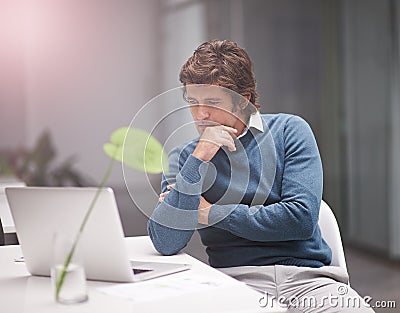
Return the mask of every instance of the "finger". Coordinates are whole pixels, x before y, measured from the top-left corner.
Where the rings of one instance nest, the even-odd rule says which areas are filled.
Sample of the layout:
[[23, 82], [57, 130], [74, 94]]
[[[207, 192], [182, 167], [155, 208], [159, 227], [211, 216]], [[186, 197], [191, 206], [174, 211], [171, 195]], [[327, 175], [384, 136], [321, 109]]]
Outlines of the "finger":
[[221, 136], [223, 139], [223, 145], [227, 147], [229, 151], [234, 152], [232, 151], [236, 151], [236, 147], [233, 139], [232, 136], [225, 131], [223, 129], [224, 134], [221, 134]]
[[169, 190], [173, 189], [175, 184], [172, 184], [167, 186], [167, 190]]
[[160, 197], [164, 197], [170, 192], [168, 191], [162, 193], [158, 196]]
[[223, 125], [220, 126], [222, 126], [222, 130], [223, 130], [229, 133], [230, 134], [236, 135], [238, 131], [237, 129], [227, 126]]

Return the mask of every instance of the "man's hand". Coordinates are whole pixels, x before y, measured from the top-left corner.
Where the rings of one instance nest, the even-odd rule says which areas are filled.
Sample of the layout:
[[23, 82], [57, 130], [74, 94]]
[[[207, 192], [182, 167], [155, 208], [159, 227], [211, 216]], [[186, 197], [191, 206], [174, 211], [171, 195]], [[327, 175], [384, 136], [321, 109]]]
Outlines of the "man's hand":
[[[211, 205], [208, 201], [205, 200], [204, 197], [200, 196], [200, 201], [198, 209], [198, 221], [199, 223], [204, 225], [208, 225], [208, 217]], [[159, 197], [159, 201], [162, 202], [168, 194], [174, 187], [174, 185], [168, 185], [167, 187], [167, 191], [160, 194]]]
[[235, 151], [236, 149], [233, 138], [237, 134], [237, 129], [222, 125], [206, 127], [200, 138], [198, 143], [195, 149], [192, 154], [196, 157], [206, 162], [210, 161], [222, 146], [228, 147], [229, 151]]
[[172, 190], [174, 188], [174, 184], [170, 185], [168, 185], [167, 188], [168, 191], [164, 192], [159, 195], [159, 200], [160, 202], [164, 201], [165, 197], [167, 196], [171, 189]]

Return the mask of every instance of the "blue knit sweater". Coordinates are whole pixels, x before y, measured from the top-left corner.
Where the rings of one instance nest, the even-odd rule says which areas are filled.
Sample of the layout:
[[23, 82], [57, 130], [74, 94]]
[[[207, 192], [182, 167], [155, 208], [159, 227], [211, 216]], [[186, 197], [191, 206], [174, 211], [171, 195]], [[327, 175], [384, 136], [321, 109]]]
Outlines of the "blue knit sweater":
[[[322, 194], [322, 167], [317, 145], [309, 125], [301, 117], [285, 114], [262, 114], [264, 133], [251, 127], [246, 134], [235, 141], [237, 149], [234, 153], [222, 147], [210, 162], [203, 162], [191, 154], [196, 146], [197, 140], [173, 149], [169, 156], [170, 173], [163, 176], [162, 190], [166, 192], [168, 184], [176, 184], [163, 202], [159, 202], [148, 223], [148, 231], [155, 248], [162, 254], [167, 255], [175, 254], [184, 248], [197, 228], [208, 255], [210, 265], [217, 267], [227, 267], [251, 265], [271, 265], [276, 264], [315, 267], [331, 264], [331, 250], [322, 238], [318, 223], [319, 210]], [[197, 223], [197, 210], [201, 195], [212, 204], [209, 215], [209, 226], [205, 227]]]

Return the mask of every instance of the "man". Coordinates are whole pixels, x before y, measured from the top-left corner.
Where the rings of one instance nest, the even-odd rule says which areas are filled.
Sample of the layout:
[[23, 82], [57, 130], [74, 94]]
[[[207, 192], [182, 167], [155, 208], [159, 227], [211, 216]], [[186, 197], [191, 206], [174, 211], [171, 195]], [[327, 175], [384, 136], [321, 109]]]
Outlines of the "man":
[[[341, 268], [329, 266], [331, 259], [331, 250], [322, 238], [317, 222], [322, 195], [322, 167], [317, 145], [311, 130], [304, 120], [296, 116], [285, 114], [274, 114], [260, 115], [252, 64], [246, 52], [231, 41], [212, 40], [199, 46], [183, 66], [180, 73], [180, 79], [185, 89], [184, 97], [188, 104], [200, 137], [196, 140], [176, 148], [169, 155], [170, 173], [163, 176], [160, 200], [148, 223], [148, 232], [156, 249], [165, 256], [179, 252], [186, 245], [197, 227], [208, 254], [210, 265], [285, 303], [293, 311], [317, 311], [303, 301], [304, 297], [315, 297], [314, 306], [319, 305], [322, 311], [356, 311], [356, 307], [339, 307], [326, 302], [329, 295], [338, 297], [338, 288], [347, 288], [345, 297], [354, 297], [361, 300], [355, 291], [349, 288], [347, 273]], [[373, 311], [363, 305], [361, 310]]]

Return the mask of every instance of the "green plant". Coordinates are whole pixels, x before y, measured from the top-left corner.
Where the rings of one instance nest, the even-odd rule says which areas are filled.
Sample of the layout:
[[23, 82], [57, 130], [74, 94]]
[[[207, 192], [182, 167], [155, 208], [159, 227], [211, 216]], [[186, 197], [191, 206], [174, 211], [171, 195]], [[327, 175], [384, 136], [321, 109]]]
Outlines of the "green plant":
[[168, 171], [167, 157], [160, 143], [150, 134], [144, 130], [125, 127], [118, 129], [112, 133], [110, 143], [106, 143], [103, 147], [105, 153], [111, 157], [109, 165], [93, 199], [92, 200], [81, 224], [72, 246], [65, 260], [59, 277], [56, 282], [56, 300], [58, 300], [65, 277], [67, 274], [67, 270], [75, 252], [76, 247], [83, 232], [86, 224], [96, 203], [101, 191], [104, 187], [111, 173], [113, 167], [116, 160], [134, 169], [151, 173], [160, 173], [164, 171]]

